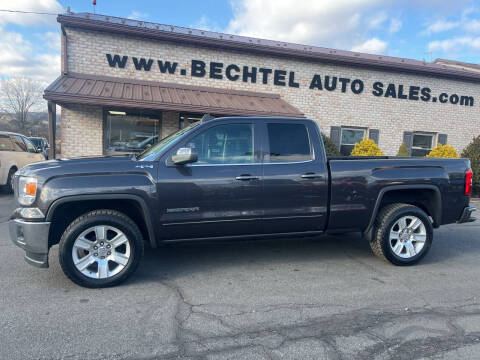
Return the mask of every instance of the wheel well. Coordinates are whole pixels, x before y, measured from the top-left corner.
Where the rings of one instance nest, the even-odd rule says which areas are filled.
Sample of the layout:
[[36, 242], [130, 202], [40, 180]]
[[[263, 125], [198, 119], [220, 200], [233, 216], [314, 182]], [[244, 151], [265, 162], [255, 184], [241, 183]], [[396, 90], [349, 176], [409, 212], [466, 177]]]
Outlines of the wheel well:
[[80, 216], [90, 211], [102, 209], [116, 210], [130, 217], [136, 224], [139, 228], [145, 241], [149, 242], [150, 238], [148, 229], [143, 214], [143, 210], [141, 206], [137, 201], [130, 199], [101, 199], [99, 200], [86, 200], [66, 202], [56, 206], [50, 218], [51, 226], [49, 236], [49, 246], [58, 244], [63, 233], [70, 223]]
[[433, 225], [438, 226], [441, 222], [441, 199], [439, 193], [432, 189], [399, 189], [397, 190], [387, 191], [382, 198], [377, 212], [386, 205], [396, 203], [404, 203], [413, 205], [419, 207], [429, 215], [433, 220]]

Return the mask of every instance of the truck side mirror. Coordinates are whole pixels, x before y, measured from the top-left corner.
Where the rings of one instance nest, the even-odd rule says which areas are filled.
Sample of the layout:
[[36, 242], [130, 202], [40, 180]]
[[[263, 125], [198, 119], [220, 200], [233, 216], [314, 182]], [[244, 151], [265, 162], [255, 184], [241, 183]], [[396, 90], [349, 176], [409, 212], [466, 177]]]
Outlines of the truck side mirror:
[[198, 161], [198, 155], [193, 149], [189, 148], [179, 148], [176, 153], [176, 154], [172, 155], [172, 160], [174, 164], [179, 165], [183, 165], [188, 163], [192, 163]]

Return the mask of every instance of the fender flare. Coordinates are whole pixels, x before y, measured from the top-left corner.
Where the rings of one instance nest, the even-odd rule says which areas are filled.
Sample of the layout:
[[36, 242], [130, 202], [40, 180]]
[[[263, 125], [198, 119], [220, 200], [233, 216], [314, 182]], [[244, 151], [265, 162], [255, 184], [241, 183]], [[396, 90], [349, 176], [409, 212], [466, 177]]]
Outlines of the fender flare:
[[374, 223], [380, 209], [380, 205], [382, 200], [386, 193], [398, 190], [433, 190], [438, 201], [439, 206], [438, 211], [438, 218], [436, 219], [434, 218], [434, 227], [438, 227], [435, 225], [439, 225], [441, 221], [442, 207], [442, 201], [441, 194], [439, 188], [435, 185], [423, 184], [425, 185], [394, 185], [385, 187], [381, 189], [376, 200], [374, 208], [368, 225], [363, 234], [371, 235]]
[[118, 194], [106, 194], [84, 195], [73, 195], [60, 198], [54, 201], [50, 206], [47, 211], [46, 217], [46, 221], [52, 221], [53, 214], [58, 206], [67, 203], [75, 202], [79, 201], [100, 200], [132, 200], [138, 203], [140, 206], [144, 220], [146, 225], [149, 238], [149, 242], [153, 249], [157, 247], [156, 237], [154, 229], [150, 214], [148, 210], [148, 206], [143, 198], [137, 195], [129, 194], [124, 194], [120, 193]]

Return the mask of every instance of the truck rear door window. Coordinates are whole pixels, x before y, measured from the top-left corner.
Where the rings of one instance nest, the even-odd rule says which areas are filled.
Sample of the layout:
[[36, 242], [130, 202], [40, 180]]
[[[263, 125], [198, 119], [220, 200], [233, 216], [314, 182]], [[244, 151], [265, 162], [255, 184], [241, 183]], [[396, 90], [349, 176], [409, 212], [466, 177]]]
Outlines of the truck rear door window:
[[270, 149], [270, 162], [292, 162], [307, 161], [312, 159], [310, 142], [308, 132], [306, 126], [303, 124], [275, 123], [268, 123], [267, 127]]

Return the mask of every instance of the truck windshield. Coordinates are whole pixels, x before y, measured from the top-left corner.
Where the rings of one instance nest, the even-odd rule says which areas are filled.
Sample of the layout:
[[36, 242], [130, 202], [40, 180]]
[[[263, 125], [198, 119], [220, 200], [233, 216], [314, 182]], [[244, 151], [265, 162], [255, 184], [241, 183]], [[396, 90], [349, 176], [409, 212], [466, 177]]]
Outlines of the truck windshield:
[[202, 122], [198, 121], [164, 138], [157, 143], [153, 146], [146, 149], [141, 153], [137, 157], [138, 160], [150, 161], [154, 160], [161, 151], [171, 143], [184, 136], [190, 132], [190, 131]]
[[42, 147], [42, 142], [40, 138], [29, 138], [29, 139], [35, 146], [36, 147], [38, 148]]

